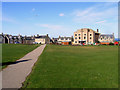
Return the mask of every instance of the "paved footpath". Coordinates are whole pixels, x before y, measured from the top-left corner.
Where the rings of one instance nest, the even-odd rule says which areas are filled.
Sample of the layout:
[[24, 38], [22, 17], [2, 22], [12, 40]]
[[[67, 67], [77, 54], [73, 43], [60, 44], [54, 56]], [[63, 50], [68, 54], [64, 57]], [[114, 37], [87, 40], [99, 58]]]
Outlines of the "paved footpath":
[[22, 83], [26, 80], [26, 78], [30, 73], [32, 70], [32, 68], [37, 60], [39, 56], [40, 56], [46, 45], [42, 45], [40, 46], [31, 52], [27, 54], [22, 58], [16, 61], [16, 63], [8, 66], [7, 68], [3, 69], [4, 70], [0, 72], [0, 75], [2, 72], [2, 88], [18, 88], [22, 87]]

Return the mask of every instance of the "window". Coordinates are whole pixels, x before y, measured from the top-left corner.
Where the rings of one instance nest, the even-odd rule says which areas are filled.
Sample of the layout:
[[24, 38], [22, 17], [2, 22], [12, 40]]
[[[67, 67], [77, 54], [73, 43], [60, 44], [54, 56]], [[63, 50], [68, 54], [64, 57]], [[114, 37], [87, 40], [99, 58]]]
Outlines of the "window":
[[77, 39], [77, 37], [74, 38]]
[[92, 39], [92, 37], [89, 38]]
[[86, 39], [86, 37], [83, 38]]
[[62, 37], [61, 40], [64, 40]]
[[89, 35], [92, 36], [92, 34]]
[[85, 33], [84, 35], [86, 35]]
[[81, 35], [79, 34], [78, 34], [79, 36]]
[[102, 38], [101, 39], [102, 41]]
[[79, 43], [81, 43], [80, 40]]
[[74, 35], [77, 36], [77, 34]]
[[77, 43], [77, 41], [74, 42]]
[[78, 38], [81, 39], [81, 37]]

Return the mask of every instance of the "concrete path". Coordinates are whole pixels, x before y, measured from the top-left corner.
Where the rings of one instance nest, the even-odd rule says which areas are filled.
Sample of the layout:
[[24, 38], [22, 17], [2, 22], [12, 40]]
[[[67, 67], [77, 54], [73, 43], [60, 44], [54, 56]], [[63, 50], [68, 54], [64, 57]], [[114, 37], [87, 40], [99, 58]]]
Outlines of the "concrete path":
[[16, 61], [16, 63], [8, 66], [7, 68], [3, 69], [4, 70], [0, 72], [0, 75], [2, 72], [2, 88], [18, 88], [22, 87], [22, 83], [24, 82], [26, 78], [30, 73], [32, 70], [32, 68], [37, 60], [39, 56], [40, 56], [46, 45], [41, 45], [41, 46], [37, 48], [31, 52], [26, 55], [22, 58]]

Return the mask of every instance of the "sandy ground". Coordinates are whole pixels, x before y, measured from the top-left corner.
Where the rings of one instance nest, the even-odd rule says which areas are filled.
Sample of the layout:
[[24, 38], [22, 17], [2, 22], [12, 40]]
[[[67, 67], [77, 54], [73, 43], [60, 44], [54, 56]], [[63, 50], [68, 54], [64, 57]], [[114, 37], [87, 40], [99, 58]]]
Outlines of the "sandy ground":
[[40, 56], [46, 45], [41, 45], [41, 46], [37, 48], [31, 52], [27, 54], [22, 58], [16, 61], [16, 63], [8, 66], [7, 68], [3, 69], [4, 70], [0, 72], [0, 76], [2, 73], [2, 88], [18, 88], [22, 87], [22, 83], [24, 82], [26, 78], [30, 73], [32, 70], [32, 68], [37, 60], [39, 56]]

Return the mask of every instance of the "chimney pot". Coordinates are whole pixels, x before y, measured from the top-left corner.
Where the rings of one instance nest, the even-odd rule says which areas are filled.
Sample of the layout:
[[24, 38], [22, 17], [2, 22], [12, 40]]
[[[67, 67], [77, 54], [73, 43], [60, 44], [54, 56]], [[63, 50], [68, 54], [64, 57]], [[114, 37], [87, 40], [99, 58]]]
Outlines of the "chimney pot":
[[97, 32], [99, 32], [99, 29], [97, 29]]

